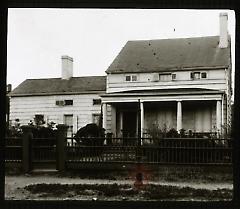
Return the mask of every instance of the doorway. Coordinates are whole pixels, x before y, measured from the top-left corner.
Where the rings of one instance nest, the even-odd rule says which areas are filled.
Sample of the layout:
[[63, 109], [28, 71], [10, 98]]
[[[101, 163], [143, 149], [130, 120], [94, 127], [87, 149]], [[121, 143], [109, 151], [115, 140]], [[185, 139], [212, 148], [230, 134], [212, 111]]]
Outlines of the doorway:
[[123, 131], [122, 129], [123, 133], [122, 132], [123, 136], [124, 137], [136, 137], [137, 133], [137, 112], [135, 111], [124, 111], [123, 114]]

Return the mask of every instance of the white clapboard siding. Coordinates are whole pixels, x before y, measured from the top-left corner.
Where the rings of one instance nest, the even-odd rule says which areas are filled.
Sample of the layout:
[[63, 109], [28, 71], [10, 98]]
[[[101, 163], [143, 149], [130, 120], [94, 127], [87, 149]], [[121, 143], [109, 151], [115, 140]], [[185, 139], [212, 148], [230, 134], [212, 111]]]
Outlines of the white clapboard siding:
[[[58, 124], [63, 123], [64, 115], [73, 115], [73, 129], [75, 133], [79, 129], [89, 123], [93, 123], [93, 114], [101, 114], [101, 105], [93, 105], [93, 99], [100, 99], [100, 96], [97, 94], [84, 94], [82, 95], [60, 95], [44, 96], [40, 96], [10, 97], [10, 120], [13, 121], [18, 118], [20, 120], [20, 124], [24, 125], [28, 124], [30, 120], [33, 120], [36, 114], [44, 114], [44, 121], [48, 122], [52, 121]], [[57, 106], [56, 103], [57, 100], [73, 100], [73, 106]]]
[[185, 71], [171, 72], [176, 74], [176, 80], [168, 81], [152, 81], [153, 73], [138, 73], [133, 75], [137, 75], [137, 81], [129, 82], [125, 80], [125, 76], [130, 74], [108, 74], [107, 85], [108, 86], [107, 91], [108, 93], [113, 92], [117, 92], [131, 90], [157, 89], [183, 88], [203, 88], [217, 90], [226, 90], [226, 85], [227, 81], [226, 80], [225, 69], [221, 69], [217, 70], [197, 70], [200, 72], [207, 72], [207, 79], [191, 80], [190, 75], [191, 71]]

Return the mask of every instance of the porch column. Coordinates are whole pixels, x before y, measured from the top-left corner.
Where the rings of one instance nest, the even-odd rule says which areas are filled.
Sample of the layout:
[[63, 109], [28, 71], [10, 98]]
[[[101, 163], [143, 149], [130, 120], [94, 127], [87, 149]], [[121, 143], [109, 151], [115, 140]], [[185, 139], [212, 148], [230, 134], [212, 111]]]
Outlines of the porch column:
[[177, 104], [177, 131], [180, 131], [182, 128], [182, 105], [181, 101], [178, 101]]
[[111, 132], [113, 133], [113, 137], [117, 136], [116, 135], [116, 107], [113, 105], [111, 105]]
[[121, 111], [119, 112], [119, 116], [120, 130], [120, 136], [122, 134], [123, 126], [123, 112]]
[[220, 100], [218, 100], [216, 104], [216, 127], [218, 131], [220, 131], [221, 134], [222, 117], [222, 105]]
[[140, 104], [141, 118], [141, 138], [143, 138], [144, 128], [144, 105], [142, 101]]
[[106, 131], [107, 125], [107, 105], [108, 104], [104, 103], [102, 105], [102, 126]]

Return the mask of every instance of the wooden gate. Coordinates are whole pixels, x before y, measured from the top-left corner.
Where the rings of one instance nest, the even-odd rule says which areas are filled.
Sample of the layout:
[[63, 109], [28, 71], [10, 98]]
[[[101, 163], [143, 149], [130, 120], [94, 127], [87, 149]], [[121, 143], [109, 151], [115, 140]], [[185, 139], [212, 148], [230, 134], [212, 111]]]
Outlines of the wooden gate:
[[56, 159], [57, 155], [56, 146], [56, 137], [53, 137], [49, 138], [32, 138], [30, 147], [31, 147], [30, 151], [31, 161], [31, 169], [56, 169], [56, 165], [57, 163]]

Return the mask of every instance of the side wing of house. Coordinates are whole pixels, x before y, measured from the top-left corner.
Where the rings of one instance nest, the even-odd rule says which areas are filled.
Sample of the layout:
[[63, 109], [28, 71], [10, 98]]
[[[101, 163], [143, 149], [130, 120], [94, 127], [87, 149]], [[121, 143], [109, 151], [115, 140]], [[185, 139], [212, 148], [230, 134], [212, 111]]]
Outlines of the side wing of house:
[[100, 124], [101, 114], [101, 101], [100, 94], [105, 92], [106, 84], [106, 76], [70, 77], [65, 78], [64, 76], [68, 74], [73, 69], [65, 69], [66, 66], [72, 66], [70, 65], [66, 65], [65, 58], [72, 63], [72, 59], [64, 56], [63, 59], [63, 78], [35, 79], [28, 79], [23, 82], [10, 93], [10, 119], [13, 123], [18, 118], [21, 125], [25, 125], [35, 120], [35, 122], [39, 120], [48, 123], [53, 122], [56, 124], [65, 124], [69, 126], [68, 132], [68, 136], [75, 132], [80, 128], [89, 123], [95, 123]]
[[80, 128], [84, 126], [89, 123], [99, 123], [101, 111], [101, 102], [99, 94], [83, 94], [79, 95], [60, 95], [38, 96], [18, 96], [20, 97], [12, 96], [10, 99], [10, 121], [14, 122], [18, 118], [21, 125], [27, 125], [30, 121], [30, 120], [34, 121], [34, 118], [41, 116], [46, 123], [53, 122], [57, 124], [66, 124], [72, 127], [72, 132], [75, 133]]

